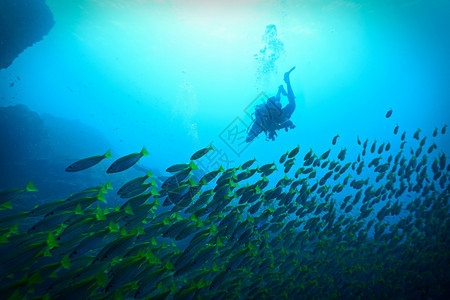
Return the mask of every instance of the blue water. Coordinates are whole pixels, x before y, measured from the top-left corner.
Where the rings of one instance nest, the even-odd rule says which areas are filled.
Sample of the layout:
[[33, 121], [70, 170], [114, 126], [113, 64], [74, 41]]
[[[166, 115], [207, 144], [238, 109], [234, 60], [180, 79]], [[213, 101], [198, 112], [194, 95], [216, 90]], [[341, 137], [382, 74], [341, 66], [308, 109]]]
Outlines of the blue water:
[[[161, 167], [186, 160], [191, 152], [212, 142], [223, 148], [237, 164], [255, 156], [262, 161], [273, 160], [273, 156], [299, 144], [306, 150], [313, 146], [317, 151], [327, 150], [334, 135], [340, 134], [341, 138], [337, 146], [354, 145], [356, 135], [381, 140], [398, 122], [408, 133], [420, 127], [425, 133], [448, 122], [450, 90], [448, 84], [450, 47], [446, 22], [450, 12], [445, 1], [404, 1], [393, 3], [389, 1], [254, 1], [246, 4], [193, 1], [46, 1], [54, 14], [55, 26], [43, 40], [21, 54], [9, 69], [0, 71], [3, 105], [23, 103], [35, 111], [78, 120], [101, 131], [113, 145], [115, 152], [122, 154], [138, 150], [144, 143], [152, 154], [144, 163], [150, 166]], [[291, 77], [294, 92], [299, 105], [291, 120], [298, 126], [288, 134], [280, 133], [276, 142], [266, 142], [262, 137], [254, 142], [238, 157], [217, 136], [237, 117], [248, 123], [244, 110], [261, 91], [270, 96], [275, 94], [285, 71], [297, 66]], [[275, 24], [279, 39], [285, 47], [269, 73], [257, 75], [258, 63], [254, 56], [265, 46], [263, 38], [266, 25]], [[18, 75], [22, 80], [11, 89], [8, 83]], [[392, 108], [394, 112], [391, 119], [384, 120], [385, 111]], [[448, 139], [442, 147], [448, 149]]]
[[[347, 148], [345, 163], [355, 161], [361, 152], [357, 137], [363, 142], [391, 143], [393, 157], [400, 151], [400, 135], [406, 131], [408, 141], [403, 151], [409, 161], [419, 142], [412, 138], [418, 128], [428, 140], [423, 152], [434, 142], [438, 149], [427, 158], [430, 164], [443, 153], [450, 157], [450, 134], [441, 134], [442, 127], [450, 122], [450, 59], [450, 3], [446, 1], [348, 1], [344, 0], [296, 1], [226, 1], [48, 0], [47, 4], [54, 15], [55, 25], [43, 39], [19, 55], [10, 67], [0, 70], [0, 106], [24, 105], [47, 120], [46, 126], [52, 126], [51, 118], [69, 120], [77, 130], [53, 129], [51, 146], [28, 157], [14, 156], [9, 159], [21, 172], [4, 168], [2, 189], [23, 186], [30, 180], [45, 187], [46, 196], [54, 201], [87, 187], [102, 184], [109, 179], [118, 184], [141, 175], [148, 169], [167, 177], [164, 170], [173, 164], [186, 163], [195, 151], [210, 145], [215, 149], [197, 162], [204, 174], [221, 166], [226, 169], [236, 167], [255, 157], [259, 166], [278, 161], [282, 154], [300, 145], [299, 161], [311, 148], [318, 156], [329, 149], [334, 160], [342, 149]], [[255, 106], [276, 94], [285, 72], [295, 66], [291, 79], [297, 106], [290, 120], [297, 126], [288, 132], [279, 131], [275, 141], [268, 141], [263, 133], [251, 143], [244, 142]], [[107, 162], [78, 174], [64, 174], [64, 167], [78, 159], [102, 154], [109, 148], [115, 158], [139, 151], [144, 145], [150, 155], [139, 160], [138, 167], [117, 175], [98, 175], [109, 166]], [[447, 203], [445, 220], [448, 224], [448, 167], [444, 186], [438, 190]], [[269, 189], [285, 176], [282, 165], [271, 177]], [[30, 161], [45, 161], [44, 166], [33, 163], [29, 173], [23, 173], [24, 165]], [[390, 225], [408, 216], [404, 209], [400, 215], [388, 217]], [[400, 198], [405, 208], [417, 195], [411, 193]], [[359, 179], [369, 178], [376, 188], [374, 172], [365, 171]], [[366, 165], [376, 156], [376, 152], [366, 157]], [[400, 128], [397, 136], [392, 132], [397, 124]], [[24, 133], [24, 143], [33, 137]], [[281, 101], [283, 106], [289, 102], [283, 95]], [[431, 138], [436, 126], [440, 134]], [[98, 138], [87, 136], [92, 130]], [[385, 118], [390, 109], [393, 116]], [[374, 205], [377, 211], [384, 205]], [[339, 135], [335, 146], [331, 143]]]

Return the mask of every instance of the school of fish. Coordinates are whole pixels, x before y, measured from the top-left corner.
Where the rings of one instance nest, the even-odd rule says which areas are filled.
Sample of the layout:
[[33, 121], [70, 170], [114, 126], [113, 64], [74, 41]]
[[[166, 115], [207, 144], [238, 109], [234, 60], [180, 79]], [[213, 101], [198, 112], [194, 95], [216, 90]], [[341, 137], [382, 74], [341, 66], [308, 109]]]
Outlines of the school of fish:
[[[26, 187], [0, 191], [0, 293], [3, 299], [245, 299], [361, 299], [438, 299], [448, 294], [450, 273], [449, 164], [433, 139], [447, 130], [445, 126], [426, 138], [419, 128], [408, 140], [406, 131], [399, 139], [399, 150], [388, 141], [362, 141], [358, 138], [352, 149], [358, 156], [349, 161], [346, 148], [336, 150], [336, 146], [323, 153], [316, 153], [311, 149], [300, 155], [300, 146], [288, 151], [274, 162], [258, 166], [255, 159], [233, 168], [212, 170], [199, 180], [194, 179], [191, 172], [197, 168], [195, 161], [213, 149], [209, 147], [197, 151], [188, 163], [173, 165], [166, 170], [171, 174], [164, 182], [157, 182], [151, 171], [114, 188], [108, 183], [83, 190], [62, 200], [47, 202], [27, 211], [15, 211], [14, 205], [23, 195], [37, 190], [31, 181]], [[131, 154], [118, 160], [108, 169], [108, 173], [126, 170], [148, 153], [144, 147], [141, 152]], [[111, 156], [109, 150], [103, 155], [84, 159], [68, 167], [68, 173], [86, 169]], [[122, 203], [113, 207], [107, 204], [106, 193], [113, 193]], [[391, 138], [398, 139], [398, 124]], [[336, 145], [337, 135], [331, 143]]]

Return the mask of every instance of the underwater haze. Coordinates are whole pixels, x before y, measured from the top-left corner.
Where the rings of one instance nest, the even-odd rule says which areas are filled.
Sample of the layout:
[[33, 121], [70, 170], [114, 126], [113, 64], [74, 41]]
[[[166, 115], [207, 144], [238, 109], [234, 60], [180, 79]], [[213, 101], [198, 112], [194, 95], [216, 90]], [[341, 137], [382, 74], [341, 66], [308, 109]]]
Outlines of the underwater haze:
[[[46, 1], [54, 14], [55, 26], [43, 40], [25, 51], [8, 70], [1, 70], [4, 105], [23, 103], [35, 111], [78, 120], [101, 131], [120, 154], [137, 150], [145, 144], [152, 154], [146, 162], [150, 166], [163, 167], [169, 164], [186, 160], [191, 152], [212, 142], [229, 152], [230, 159], [237, 163], [256, 157], [262, 160], [273, 160], [272, 153], [280, 153], [298, 144], [325, 150], [333, 136], [340, 133], [343, 145], [353, 143], [357, 134], [380, 140], [397, 121], [407, 129], [431, 130], [436, 126], [442, 126], [448, 119], [450, 88], [447, 83], [450, 73], [448, 28], [446, 21], [449, 15], [448, 3], [442, 1], [332, 1], [231, 1]], [[290, 79], [299, 105], [291, 118], [297, 128], [287, 134], [281, 132], [275, 143], [259, 138], [238, 157], [218, 136], [237, 117], [249, 123], [244, 110], [262, 92], [272, 97], [283, 82], [283, 74], [293, 66], [297, 66]], [[267, 26], [275, 25], [280, 42], [279, 57], [273, 61], [258, 61], [255, 57], [269, 42], [262, 40]], [[9, 90], [9, 73], [21, 77], [20, 84]], [[381, 118], [389, 108], [395, 111], [390, 123]], [[261, 67], [266, 62], [271, 68]]]
[[[22, 52], [9, 67], [0, 70], [0, 156], [0, 292], [11, 299], [41, 297], [60, 299], [138, 298], [179, 299], [361, 299], [445, 299], [450, 296], [449, 179], [450, 66], [450, 1], [254, 0], [242, 1], [172, 0], [46, 0], [56, 24], [44, 38]], [[275, 118], [269, 104], [281, 90], [281, 121]], [[283, 110], [295, 102], [292, 115]]]

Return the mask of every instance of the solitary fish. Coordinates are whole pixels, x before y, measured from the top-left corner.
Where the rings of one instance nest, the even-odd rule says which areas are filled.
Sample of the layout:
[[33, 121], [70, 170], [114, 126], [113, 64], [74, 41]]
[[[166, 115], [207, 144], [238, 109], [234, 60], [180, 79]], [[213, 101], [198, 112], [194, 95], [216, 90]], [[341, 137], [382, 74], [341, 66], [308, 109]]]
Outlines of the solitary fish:
[[72, 164], [65, 169], [66, 172], [75, 172], [83, 170], [93, 166], [99, 163], [105, 158], [112, 158], [112, 156], [110, 152], [110, 150], [109, 150], [104, 154], [91, 157], [80, 160]]
[[406, 131], [404, 131], [401, 137], [401, 139], [403, 142], [406, 136]]
[[327, 157], [328, 157], [331, 150], [330, 148], [329, 150], [322, 154], [320, 158], [321, 159], [327, 159]]
[[29, 181], [25, 187], [21, 188], [15, 188], [3, 191], [0, 191], [0, 203], [4, 203], [5, 202], [13, 199], [17, 197], [25, 192], [28, 192], [37, 191], [37, 190], [32, 181]]
[[286, 159], [288, 154], [290, 153], [288, 152], [287, 152], [281, 156], [279, 161], [281, 164], [285, 162]]
[[417, 128], [417, 130], [414, 134], [413, 138], [417, 140], [419, 140], [419, 134], [421, 131], [420, 127], [418, 130]]
[[200, 158], [210, 151], [211, 150], [213, 150], [212, 146], [209, 146], [209, 147], [201, 149], [196, 152], [191, 156], [190, 160], [195, 160]]
[[178, 164], [174, 165], [166, 169], [166, 172], [172, 173], [173, 172], [177, 172], [182, 170], [186, 168], [187, 168], [188, 165], [186, 164]]
[[141, 152], [137, 153], [133, 153], [118, 159], [108, 168], [107, 173], [115, 173], [123, 171], [131, 167], [139, 161], [141, 157], [149, 155], [144, 146], [141, 151]]
[[301, 146], [297, 145], [297, 147], [292, 150], [291, 151], [288, 155], [288, 158], [292, 158], [293, 157], [299, 152], [299, 147]]
[[426, 138], [428, 137], [425, 137], [421, 140], [420, 145], [420, 146], [424, 146], [425, 142], [426, 144]]
[[388, 142], [385, 148], [386, 151], [389, 151], [390, 147], [391, 147], [390, 142]]
[[445, 134], [447, 125], [446, 123], [441, 130], [441, 133], [444, 134]]
[[206, 184], [215, 178], [220, 172], [224, 172], [224, 170], [221, 165], [220, 168], [216, 170], [210, 172], [206, 174], [202, 177], [200, 181], [202, 184]]
[[340, 159], [342, 161], [345, 159], [346, 149], [345, 147], [344, 149], [342, 149], [338, 155], [338, 159]]
[[139, 177], [129, 181], [125, 184], [118, 190], [117, 194], [120, 195], [127, 192], [139, 187], [140, 186], [149, 178], [153, 176], [152, 172], [150, 170], [146, 175]]
[[358, 135], [357, 137], [357, 141], [358, 145], [361, 145], [361, 142]]
[[436, 127], [433, 133], [433, 137], [436, 137], [438, 132], [438, 128]]
[[386, 118], [389, 118], [392, 114], [392, 109], [390, 109], [386, 114]]
[[398, 123], [394, 129], [394, 134], [397, 134], [398, 132], [399, 126]]
[[195, 162], [192, 162], [188, 164], [177, 164], [170, 167], [166, 169], [166, 172], [173, 173], [178, 172], [187, 168], [191, 168], [191, 170], [195, 170], [198, 169], [194, 163]]
[[419, 157], [420, 153], [421, 155], [422, 150], [422, 146], [421, 146], [417, 148], [415, 154], [416, 157]]
[[375, 153], [374, 152], [376, 148], [376, 139], [371, 147], [371, 151], [370, 149], [371, 153]]
[[305, 155], [304, 159], [306, 162], [309, 158], [310, 160], [310, 158], [313, 153], [312, 149], [310, 147], [310, 151]]
[[244, 170], [250, 167], [256, 160], [256, 158], [253, 159], [246, 162], [241, 166], [243, 170]]
[[378, 154], [381, 154], [383, 151], [385, 142], [384, 144], [384, 142], [379, 146], [378, 150]]
[[429, 147], [428, 152], [429, 153], [431, 153], [433, 150], [434, 149], [438, 148], [437, 147], [435, 143], [434, 143]]
[[340, 136], [338, 135], [336, 135], [333, 139], [332, 144], [335, 145], [338, 137]]

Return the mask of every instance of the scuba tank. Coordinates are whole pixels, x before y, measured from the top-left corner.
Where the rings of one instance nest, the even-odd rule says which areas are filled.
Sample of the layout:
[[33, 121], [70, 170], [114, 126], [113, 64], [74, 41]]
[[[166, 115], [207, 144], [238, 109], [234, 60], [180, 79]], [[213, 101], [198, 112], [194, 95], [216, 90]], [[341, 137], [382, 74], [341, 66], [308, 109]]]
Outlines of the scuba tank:
[[252, 121], [250, 125], [248, 126], [247, 131], [247, 135], [256, 121], [257, 120], [258, 120], [258, 124], [257, 124], [266, 135], [267, 138], [268, 133], [265, 127], [266, 123], [269, 118], [269, 113], [267, 109], [267, 103], [263, 103], [256, 106], [255, 109], [254, 113], [252, 113]]

